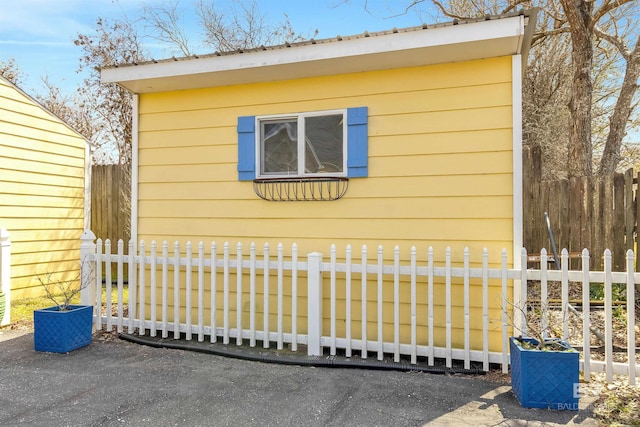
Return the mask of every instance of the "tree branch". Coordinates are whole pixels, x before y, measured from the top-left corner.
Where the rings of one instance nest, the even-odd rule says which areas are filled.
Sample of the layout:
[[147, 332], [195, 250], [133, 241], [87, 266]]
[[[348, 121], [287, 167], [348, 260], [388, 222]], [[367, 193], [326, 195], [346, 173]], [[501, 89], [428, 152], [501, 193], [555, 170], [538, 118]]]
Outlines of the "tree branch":
[[152, 28], [156, 30], [157, 35], [149, 35], [154, 39], [172, 44], [176, 48], [185, 56], [191, 56], [192, 52], [189, 46], [189, 41], [180, 24], [180, 15], [177, 9], [178, 3], [169, 3], [165, 6], [159, 6], [153, 7], [148, 5], [144, 7], [144, 19]]
[[591, 26], [595, 28], [595, 27], [601, 18], [613, 10], [624, 5], [624, 4], [629, 3], [633, 1], [638, 1], [636, 0], [608, 0], [592, 15], [591, 22]]
[[633, 51], [629, 56], [623, 82], [612, 114], [609, 120], [609, 131], [600, 165], [599, 173], [602, 175], [612, 174], [621, 159], [620, 155], [620, 151], [623, 139], [626, 134], [627, 123], [631, 115], [634, 106], [633, 99], [638, 87], [638, 80], [640, 77], [640, 35]]
[[606, 41], [615, 47], [620, 53], [626, 61], [630, 61], [632, 53], [621, 37], [611, 35], [601, 30], [598, 26], [594, 26], [594, 32], [598, 38], [602, 39]]
[[556, 36], [561, 34], [570, 33], [570, 29], [567, 27], [562, 27], [556, 29], [545, 31], [536, 32], [532, 39], [532, 46], [536, 45], [539, 42], [549, 37]]
[[[458, 15], [454, 14], [449, 11], [437, 0], [431, 0], [434, 5], [446, 16], [455, 19], [459, 19], [461, 20], [468, 19], [468, 17]], [[414, 0], [411, 5], [407, 8], [408, 11], [409, 7], [412, 7], [416, 5], [414, 4], [419, 4]], [[420, 0], [421, 3], [422, 0]]]

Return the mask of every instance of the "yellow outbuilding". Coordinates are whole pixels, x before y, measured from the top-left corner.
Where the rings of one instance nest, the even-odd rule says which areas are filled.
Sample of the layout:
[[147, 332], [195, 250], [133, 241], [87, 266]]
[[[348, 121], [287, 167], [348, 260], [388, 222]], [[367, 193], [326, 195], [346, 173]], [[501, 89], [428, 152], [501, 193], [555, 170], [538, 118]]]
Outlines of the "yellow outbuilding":
[[[43, 278], [51, 274], [53, 280], [72, 280], [79, 276], [79, 239], [84, 229], [88, 227], [89, 191], [86, 177], [89, 172], [89, 145], [86, 139], [14, 84], [0, 76], [0, 229], [6, 229], [2, 242], [11, 243], [10, 280], [11, 297], [15, 299], [43, 294], [43, 290], [38, 280], [38, 276]], [[2, 283], [6, 294], [9, 289], [9, 283]]]
[[[401, 249], [401, 262], [408, 263], [410, 246], [416, 246], [418, 262], [426, 261], [428, 247], [433, 247], [436, 262], [444, 262], [445, 248], [450, 248], [454, 264], [461, 264], [463, 251], [469, 249], [471, 266], [481, 266], [483, 248], [487, 248], [493, 264], [499, 264], [502, 249], [506, 247], [509, 266], [518, 266], [522, 240], [522, 101], [521, 80], [535, 19], [526, 12], [477, 20], [410, 28], [193, 57], [118, 66], [102, 70], [102, 82], [118, 84], [134, 93], [132, 238], [136, 241], [225, 242], [262, 245], [264, 241], [289, 247], [295, 242], [301, 255], [318, 251], [328, 258], [331, 245], [336, 244], [338, 259], [344, 259], [347, 244], [359, 251], [365, 244], [373, 255], [379, 246], [389, 260], [397, 244]], [[491, 316], [500, 317], [499, 286], [491, 288]], [[461, 328], [453, 337], [454, 343], [462, 340]], [[460, 295], [454, 287], [453, 299]]]

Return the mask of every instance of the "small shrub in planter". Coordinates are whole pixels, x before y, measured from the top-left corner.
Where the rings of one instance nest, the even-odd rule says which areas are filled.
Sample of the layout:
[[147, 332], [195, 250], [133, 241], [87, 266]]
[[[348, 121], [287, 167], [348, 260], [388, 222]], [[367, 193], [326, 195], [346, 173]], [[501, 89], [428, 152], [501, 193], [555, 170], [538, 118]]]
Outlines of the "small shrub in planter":
[[46, 278], [38, 277], [39, 282], [44, 287], [47, 297], [56, 304], [51, 307], [34, 311], [34, 349], [38, 351], [62, 353], [66, 353], [92, 343], [93, 321], [93, 306], [70, 304], [73, 297], [80, 293], [83, 286], [79, 277], [74, 280], [53, 280], [49, 273]]
[[524, 338], [510, 337], [510, 343], [512, 388], [520, 404], [525, 407], [564, 410], [579, 410], [578, 390], [579, 378], [579, 353], [564, 341], [556, 340], [546, 341], [541, 346], [539, 341], [532, 338]]

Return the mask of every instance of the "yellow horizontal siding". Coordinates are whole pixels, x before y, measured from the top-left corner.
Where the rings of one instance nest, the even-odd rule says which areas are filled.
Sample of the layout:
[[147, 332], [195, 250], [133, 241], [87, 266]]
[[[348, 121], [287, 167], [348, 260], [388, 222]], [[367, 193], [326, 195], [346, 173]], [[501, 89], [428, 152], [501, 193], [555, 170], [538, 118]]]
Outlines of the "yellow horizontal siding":
[[[367, 244], [369, 263], [375, 263], [378, 246], [382, 246], [387, 264], [393, 257], [394, 245], [401, 245], [402, 264], [406, 266], [410, 247], [416, 245], [421, 266], [425, 263], [428, 247], [434, 247], [436, 262], [443, 263], [445, 247], [451, 247], [454, 263], [460, 264], [465, 246], [471, 248], [471, 262], [477, 266], [482, 262], [482, 248], [489, 248], [492, 266], [500, 263], [500, 251], [505, 247], [512, 262], [513, 216], [513, 170], [511, 57], [467, 62], [246, 85], [140, 95], [138, 237], [148, 242], [168, 240], [170, 249], [174, 241], [204, 241], [207, 248], [215, 240], [219, 251], [226, 240], [234, 254], [237, 241], [243, 242], [245, 258], [253, 241], [261, 257], [264, 241], [272, 243], [271, 253], [275, 260], [276, 242], [283, 242], [287, 254], [295, 241], [302, 261], [312, 251], [321, 251], [328, 262], [330, 245], [335, 242], [339, 259], [344, 257], [346, 244], [352, 244], [355, 258], [359, 258], [362, 245]], [[237, 181], [237, 117], [356, 107], [368, 106], [369, 177], [351, 180], [345, 198], [331, 202], [277, 203], [263, 201], [254, 194], [252, 183]], [[436, 287], [437, 340], [444, 343], [444, 288]], [[454, 289], [454, 342], [460, 342], [462, 334], [459, 318], [462, 299], [459, 286]], [[480, 326], [480, 289], [474, 281], [472, 293], [474, 329]], [[492, 287], [491, 314], [499, 316], [499, 288]], [[385, 302], [385, 334], [390, 334], [391, 311]], [[425, 319], [420, 320], [421, 340], [426, 336]], [[481, 342], [476, 331], [471, 338], [476, 349]], [[375, 303], [369, 303], [370, 316], [375, 312]], [[492, 347], [500, 338], [491, 333]], [[359, 316], [359, 304], [355, 304], [354, 315]], [[405, 305], [408, 297], [403, 289], [402, 300]], [[406, 308], [401, 321], [408, 323]], [[424, 288], [420, 293], [424, 306]], [[343, 296], [338, 304], [344, 306]]]
[[[23, 298], [29, 298], [44, 295], [44, 289], [38, 280], [38, 276], [43, 279], [50, 273], [55, 272], [56, 276], [59, 280], [73, 280], [77, 279], [79, 271], [77, 258], [74, 260], [59, 262], [50, 261], [46, 260], [38, 263], [19, 265], [12, 269], [12, 299], [17, 300]], [[76, 253], [78, 258], [80, 253]]]
[[[51, 138], [55, 138], [54, 144], [72, 146], [77, 145], [78, 139], [68, 128], [62, 127], [52, 130], [44, 129], [36, 127], [35, 124], [31, 123], [26, 124], [20, 123], [6, 122], [0, 119], [0, 134], [5, 134], [13, 136], [21, 136], [34, 142], [45, 141], [51, 141]], [[49, 122], [38, 123], [47, 125]]]
[[370, 147], [369, 158], [379, 157], [413, 155], [421, 155], [428, 149], [429, 154], [446, 154], [503, 151], [512, 150], [511, 137], [511, 129], [488, 129], [467, 131], [413, 134], [405, 135], [392, 135], [384, 136], [380, 135], [370, 136]]
[[9, 230], [12, 246], [11, 288], [14, 299], [42, 294], [43, 290], [36, 277], [58, 271], [65, 280], [77, 276], [79, 268], [79, 238], [84, 228], [84, 202], [85, 140], [60, 120], [48, 112], [26, 95], [4, 81], [0, 81], [0, 226]]
[[[382, 115], [395, 114], [423, 114], [428, 113], [437, 118], [447, 117], [447, 113], [468, 110], [473, 117], [478, 116], [475, 110], [508, 106], [511, 104], [511, 93], [510, 84], [503, 84], [449, 89], [441, 89], [437, 91], [414, 91], [407, 93], [399, 93], [364, 95], [357, 99], [363, 105], [377, 105], [376, 114]], [[178, 111], [172, 110], [167, 112], [149, 113], [140, 117], [140, 128], [145, 130], [164, 131], [179, 129], [185, 126], [191, 129], [210, 128], [213, 115], [218, 123], [226, 123], [233, 122], [247, 107], [234, 106], [225, 108], [193, 109]], [[253, 105], [255, 115], [273, 114], [274, 110], [288, 112], [282, 108], [285, 104], [289, 112], [330, 109], [335, 108], [335, 99], [328, 99], [320, 101], [301, 98], [296, 101], [281, 105]], [[174, 127], [179, 123], [180, 128]]]
[[18, 123], [23, 126], [38, 129], [47, 128], [50, 132], [62, 135], [73, 135], [73, 132], [63, 123], [52, 115], [45, 112], [42, 108], [31, 105], [20, 103], [13, 103], [10, 108], [0, 108], [0, 116], [2, 122], [11, 123]]
[[[371, 136], [384, 135], [401, 135], [431, 133], [454, 132], [493, 129], [503, 129], [511, 127], [511, 106], [487, 106], [480, 108], [426, 112], [422, 111], [412, 112], [395, 111], [391, 112], [380, 111], [375, 108], [376, 104], [367, 104], [367, 100], [360, 99], [356, 105], [353, 100], [349, 100], [347, 106], [369, 105], [369, 126], [377, 131]], [[217, 112], [205, 111], [193, 111], [177, 112], [161, 115], [143, 115], [140, 119], [140, 128], [143, 132], [154, 131], [173, 131], [181, 129], [202, 129], [209, 128], [214, 135], [218, 132], [228, 132], [229, 126], [234, 128], [238, 116], [244, 115], [248, 112], [246, 107]], [[251, 108], [251, 115], [260, 115], [306, 111], [314, 111], [341, 108], [336, 105], [336, 101], [332, 100], [322, 104], [308, 102], [308, 105], [286, 107], [266, 105]], [[217, 139], [214, 144], [230, 143], [228, 137]], [[213, 116], [216, 122], [227, 126], [211, 127]], [[388, 115], [393, 115], [393, 120], [388, 120]]]
[[[512, 173], [512, 166], [511, 151], [485, 153], [469, 153], [434, 155], [392, 156], [381, 158], [369, 158], [370, 177], [387, 177], [446, 175], [480, 175], [492, 173], [499, 174]], [[153, 182], [162, 182], [167, 175], [179, 178], [179, 182], [218, 181], [232, 180], [230, 177], [235, 175], [237, 180], [237, 161], [232, 161], [228, 159], [211, 159], [208, 163], [176, 164], [157, 165], [141, 167], [139, 174], [140, 183]]]
[[453, 175], [462, 174], [466, 175], [501, 174], [512, 173], [512, 164], [511, 151], [488, 153], [468, 153], [444, 155], [419, 155], [398, 157], [392, 156], [384, 158], [370, 158], [369, 167], [377, 173], [372, 172], [370, 176], [391, 176], [395, 177], [412, 176], [420, 177], [427, 175]]
[[[369, 157], [393, 155], [405, 155], [422, 154], [427, 146], [431, 154], [512, 150], [511, 129], [482, 129], [484, 130], [397, 135], [370, 135]], [[237, 141], [229, 138], [229, 132], [235, 132], [232, 125], [217, 129], [189, 129], [166, 131], [145, 131], [140, 134], [141, 144], [139, 155], [140, 166], [161, 162], [169, 156], [174, 156], [176, 164], [198, 163], [204, 160], [236, 155]], [[193, 154], [203, 154], [197, 157]]]
[[[5, 159], [11, 158], [11, 159], [46, 164], [58, 165], [62, 164], [73, 165], [77, 168], [82, 169], [84, 165], [84, 149], [81, 147], [76, 148], [74, 152], [64, 155], [58, 152], [54, 153], [32, 150], [28, 149], [35, 144], [29, 144], [26, 146], [18, 147], [6, 145], [4, 140], [2, 146], [2, 154]], [[58, 149], [61, 146], [51, 147], [53, 148]], [[25, 143], [24, 139], [22, 142]]]
[[73, 208], [64, 205], [60, 206], [16, 206], [0, 205], [0, 217], [7, 220], [11, 218], [21, 221], [31, 219], [74, 219], [83, 218], [84, 214], [84, 206]]
[[[366, 199], [346, 198], [335, 203], [334, 209], [322, 207], [322, 202], [308, 203], [292, 212], [285, 203], [263, 209], [259, 219], [295, 219], [302, 218], [315, 220], [348, 218], [355, 219], [438, 219], [443, 217], [452, 219], [511, 218], [513, 209], [511, 196], [494, 197], [484, 196], [463, 196], [459, 197], [422, 198], [412, 197], [407, 200], [396, 198], [370, 198]], [[233, 218], [251, 219], [256, 217], [256, 213], [250, 209], [255, 206], [252, 200], [194, 200], [140, 200], [138, 213], [146, 218], [210, 218], [212, 212], [219, 212], [217, 216], [224, 216], [223, 211], [234, 212]], [[475, 206], [472, 212], [466, 208], [470, 205]], [[412, 208], [405, 205], [409, 200]], [[337, 210], [344, 212], [340, 214]]]
[[[16, 187], [17, 193], [13, 194], [7, 193], [2, 194], [3, 201], [0, 207], [23, 207], [27, 208], [32, 207], [37, 208], [42, 207], [51, 208], [80, 209], [84, 209], [84, 199], [80, 197], [74, 197], [73, 193], [69, 198], [62, 195], [58, 196], [45, 192], [39, 192], [37, 186], [27, 185], [20, 185]], [[43, 187], [45, 190], [47, 187]]]
[[210, 219], [198, 218], [146, 218], [140, 225], [140, 234], [150, 233], [155, 234], [170, 233], [165, 224], [173, 222], [182, 224], [179, 228], [181, 233], [197, 235], [212, 229], [215, 234], [222, 233], [240, 238], [250, 238], [274, 240], [286, 237], [300, 240], [324, 238], [328, 236], [352, 236], [355, 245], [361, 239], [401, 239], [418, 241], [427, 241], [437, 239], [448, 240], [452, 242], [470, 240], [485, 240], [489, 243], [494, 240], [508, 240], [512, 238], [511, 219], [430, 219], [426, 218], [416, 219], [371, 219], [340, 218], [340, 220], [320, 218], [316, 219], [285, 218], [263, 219], [265, 218], [239, 219], [229, 215]]
[[[77, 243], [80, 237], [80, 235], [66, 236], [61, 233], [56, 231], [57, 232], [49, 232], [50, 236], [56, 237], [55, 239], [49, 240], [41, 239], [43, 240], [35, 240], [31, 241], [25, 240], [12, 242], [12, 255], [29, 255], [33, 253], [33, 244], [40, 244], [42, 248], [46, 248], [47, 251], [54, 251], [71, 252], [79, 250]], [[68, 259], [73, 259], [73, 255], [70, 254]], [[15, 234], [19, 233], [17, 230]]]
[[9, 168], [15, 171], [20, 171], [38, 174], [52, 175], [65, 177], [70, 177], [84, 179], [84, 164], [79, 164], [69, 165], [65, 163], [56, 163], [48, 161], [47, 162], [27, 159], [8, 158], [6, 157], [3, 159], [4, 163], [3, 168]]
[[152, 165], [160, 163], [164, 161], [169, 157], [174, 159], [174, 164], [179, 165], [186, 165], [202, 163], [210, 164], [211, 159], [222, 158], [227, 159], [237, 154], [237, 144], [228, 144], [226, 145], [191, 146], [143, 149], [139, 150], [139, 165]]
[[[451, 175], [431, 176], [425, 175], [420, 177], [420, 185], [416, 185], [415, 177], [370, 177], [365, 180], [353, 180], [349, 181], [348, 199], [376, 198], [435, 197], [444, 196], [448, 197], [469, 196], [474, 197], [512, 195], [512, 184], [509, 180], [511, 174], [492, 174], [490, 175]], [[247, 187], [245, 182], [221, 180], [217, 181], [187, 182], [183, 181], [167, 183], [157, 182], [147, 182], [139, 189], [139, 201], [154, 200], [160, 201], [169, 200], [212, 200], [215, 196], [215, 200], [248, 200], [255, 201], [256, 196], [253, 190]], [[378, 189], [373, 195], [370, 190], [371, 186]]]
[[[71, 241], [67, 241], [63, 248], [59, 249], [55, 249], [47, 244], [43, 245], [47, 248], [47, 253], [46, 257], [41, 253], [28, 252], [24, 253], [18, 253], [12, 254], [13, 261], [18, 264], [25, 265], [31, 264], [32, 265], [43, 263], [47, 264], [68, 261], [79, 263], [79, 253], [76, 242]], [[53, 273], [55, 270], [51, 270]]]
[[159, 182], [163, 181], [167, 174], [172, 175], [180, 182], [219, 181], [228, 181], [230, 175], [235, 174], [237, 178], [237, 162], [232, 162], [226, 159], [225, 163], [219, 163], [212, 159], [210, 163], [193, 164], [191, 165], [174, 165], [172, 164], [141, 167], [139, 173], [139, 183], [152, 182]]
[[67, 240], [74, 240], [79, 242], [79, 240], [84, 230], [76, 228], [68, 229], [57, 228], [53, 230], [44, 228], [38, 229], [24, 229], [18, 228], [10, 230], [12, 243], [12, 247], [21, 242], [37, 243], [40, 242], [50, 242], [58, 240], [66, 241]]
[[4, 217], [3, 216], [2, 221], [6, 226], [5, 228], [11, 233], [19, 230], [23, 231], [30, 230], [48, 230], [55, 234], [56, 230], [61, 228], [66, 229], [75, 229], [79, 231], [83, 230], [83, 225], [80, 221], [83, 217], [74, 213], [73, 217], [58, 217], [54, 216], [42, 217], [24, 217], [20, 218]]
[[141, 150], [160, 148], [179, 148], [183, 149], [196, 146], [236, 145], [237, 141], [230, 139], [229, 132], [236, 128], [230, 124], [223, 127], [222, 138], [215, 136], [216, 128], [213, 126], [208, 128], [196, 129], [184, 129], [157, 131], [147, 130], [140, 130], [139, 137], [140, 142], [139, 146]]
[[389, 120], [386, 116], [376, 115], [375, 108], [371, 112], [369, 123], [370, 128], [375, 131], [372, 135], [399, 135], [432, 133], [455, 132], [490, 129], [503, 129], [512, 127], [511, 107], [490, 107], [490, 108], [441, 112], [401, 114], [393, 116], [393, 120]]
[[43, 153], [47, 155], [51, 154], [65, 157], [67, 159], [71, 159], [75, 158], [80, 160], [84, 160], [84, 147], [78, 145], [76, 140], [72, 140], [75, 144], [71, 145], [58, 143], [53, 141], [44, 141], [40, 140], [36, 141], [19, 135], [15, 135], [3, 134], [2, 145], [4, 149], [12, 148], [24, 150], [35, 155], [39, 155]]
[[281, 103], [296, 101], [315, 101], [353, 96], [358, 97], [369, 96], [373, 94], [400, 93], [412, 94], [418, 91], [474, 87], [511, 82], [511, 57], [504, 57], [465, 62], [462, 67], [457, 63], [443, 64], [402, 69], [403, 78], [389, 78], [389, 70], [353, 74], [354, 79], [345, 79], [343, 75], [329, 76], [323, 78], [321, 87], [316, 84], [320, 79], [310, 78], [261, 84], [170, 92], [144, 95], [140, 100], [140, 112], [149, 113], [243, 106], [260, 106], [260, 99], [278, 93], [278, 99], [273, 101], [275, 107]]

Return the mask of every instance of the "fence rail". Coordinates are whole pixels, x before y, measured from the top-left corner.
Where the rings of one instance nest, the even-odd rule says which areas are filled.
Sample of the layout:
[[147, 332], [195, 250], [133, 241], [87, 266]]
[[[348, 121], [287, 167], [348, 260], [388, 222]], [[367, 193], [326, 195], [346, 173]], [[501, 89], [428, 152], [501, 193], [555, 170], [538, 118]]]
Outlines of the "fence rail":
[[[636, 361], [635, 302], [634, 283], [640, 283], [640, 273], [634, 273], [634, 252], [627, 252], [627, 271], [612, 272], [611, 251], [604, 252], [605, 267], [603, 271], [589, 271], [587, 262], [581, 271], [568, 270], [568, 253], [563, 250], [561, 271], [548, 270], [544, 261], [539, 269], [515, 269], [507, 267], [507, 251], [503, 250], [498, 262], [489, 263], [489, 253], [484, 250], [480, 267], [471, 267], [470, 252], [465, 249], [463, 259], [457, 264], [447, 249], [444, 265], [435, 264], [433, 249], [428, 248], [426, 260], [418, 259], [416, 247], [405, 261], [397, 247], [388, 259], [380, 247], [371, 255], [364, 246], [356, 259], [349, 245], [339, 262], [335, 246], [330, 247], [328, 262], [320, 253], [312, 253], [300, 258], [295, 244], [287, 251], [280, 243], [273, 254], [269, 245], [248, 247], [210, 244], [197, 244], [139, 243], [137, 255], [130, 241], [126, 255], [124, 242], [119, 241], [113, 254], [110, 240], [93, 242], [94, 236], [89, 232], [83, 237], [82, 268], [96, 276], [82, 296], [84, 302], [100, 308], [95, 317], [96, 327], [154, 336], [204, 340], [229, 344], [283, 348], [286, 343], [294, 351], [304, 344], [309, 355], [335, 354], [338, 350], [348, 357], [406, 360], [415, 365], [419, 359], [433, 366], [439, 358], [448, 368], [455, 364], [469, 370], [473, 364], [487, 372], [491, 364], [499, 364], [506, 373], [508, 369], [508, 336], [519, 330], [526, 335], [527, 322], [526, 313], [528, 286], [541, 286], [540, 303], [548, 302], [548, 284], [558, 281], [561, 285], [562, 336], [568, 339], [569, 287], [579, 287], [582, 303], [582, 332], [571, 344], [584, 347], [581, 367], [588, 381], [591, 372], [605, 372], [610, 382], [614, 373], [627, 375], [633, 385], [640, 368]], [[612, 305], [611, 292], [613, 284], [626, 285], [627, 361], [615, 362], [613, 356]], [[593, 360], [590, 326], [591, 315], [589, 293], [591, 283], [603, 283], [605, 302], [605, 360]], [[527, 254], [523, 248], [521, 260], [526, 266]], [[589, 251], [582, 252], [583, 261], [589, 261]], [[506, 310], [512, 305], [518, 309]], [[543, 262], [547, 256], [543, 249]]]

